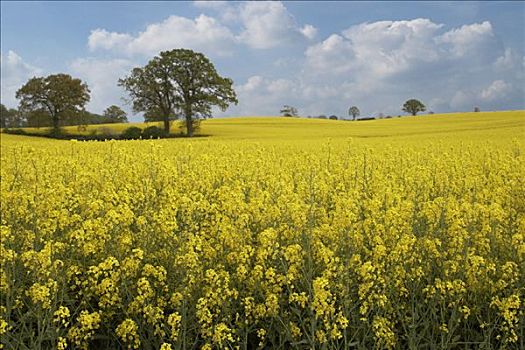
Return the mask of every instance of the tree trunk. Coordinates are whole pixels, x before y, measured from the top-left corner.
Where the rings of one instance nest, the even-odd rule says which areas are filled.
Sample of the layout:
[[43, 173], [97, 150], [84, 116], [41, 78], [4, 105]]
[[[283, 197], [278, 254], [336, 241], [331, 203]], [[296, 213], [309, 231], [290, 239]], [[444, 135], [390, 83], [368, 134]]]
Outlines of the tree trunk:
[[192, 137], [193, 135], [193, 126], [191, 114], [190, 116], [186, 115], [186, 119], [187, 133], [188, 137]]
[[185, 114], [187, 130], [187, 135], [188, 137], [192, 137], [193, 135], [193, 129], [192, 116], [192, 112], [191, 105], [189, 105], [187, 104], [185, 108]]
[[164, 130], [167, 136], [170, 132], [170, 127], [169, 114], [163, 114], [165, 115], [163, 120], [164, 126]]
[[59, 119], [57, 115], [53, 115], [52, 118], [53, 124], [53, 128], [54, 130], [58, 130], [59, 128]]

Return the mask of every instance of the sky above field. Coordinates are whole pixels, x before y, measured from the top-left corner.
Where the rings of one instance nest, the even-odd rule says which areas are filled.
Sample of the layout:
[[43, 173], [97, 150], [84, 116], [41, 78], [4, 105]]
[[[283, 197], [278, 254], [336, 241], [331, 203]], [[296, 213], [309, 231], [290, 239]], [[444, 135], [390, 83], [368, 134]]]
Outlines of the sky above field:
[[[225, 112], [217, 111], [216, 116], [277, 115], [284, 104], [295, 106], [303, 116], [321, 114], [347, 116], [348, 106], [357, 105], [363, 115], [400, 115], [403, 102], [410, 98], [420, 99], [433, 112], [470, 111], [476, 106], [484, 110], [525, 109], [525, 2], [517, 2], [199, 2], [3, 2], [1, 6], [1, 101], [9, 107], [16, 107], [15, 91], [31, 77], [66, 72], [87, 82], [91, 91], [90, 111], [100, 113], [109, 105], [116, 104], [129, 111], [131, 107], [123, 101], [125, 93], [116, 83], [134, 67], [141, 66], [161, 51], [176, 48], [189, 48], [203, 53], [211, 59], [220, 74], [233, 79], [239, 102]], [[141, 121], [140, 115], [132, 115], [130, 120]]]

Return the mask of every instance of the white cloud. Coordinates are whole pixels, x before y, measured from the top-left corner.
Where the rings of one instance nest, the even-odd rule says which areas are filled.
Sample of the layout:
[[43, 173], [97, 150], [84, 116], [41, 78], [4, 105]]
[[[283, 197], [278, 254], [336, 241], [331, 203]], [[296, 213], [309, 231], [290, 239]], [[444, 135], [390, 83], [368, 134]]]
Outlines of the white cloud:
[[[227, 2], [217, 1], [212, 2], [204, 1], [195, 1], [194, 6], [203, 10], [210, 10], [217, 14], [213, 16], [202, 14], [194, 19], [173, 15], [161, 22], [148, 25], [145, 30], [135, 35], [128, 33], [111, 32], [103, 28], [99, 28], [92, 31], [88, 39], [88, 46], [91, 51], [104, 50], [111, 50], [129, 55], [156, 55], [159, 51], [177, 48], [188, 48], [200, 51], [212, 56], [224, 56], [231, 55], [235, 47], [240, 44], [257, 49], [268, 49], [309, 39], [313, 39], [317, 34], [317, 30], [314, 26], [307, 24], [302, 27], [298, 25], [293, 17], [282, 3], [277, 1], [259, 2], [246, 2], [234, 5]], [[230, 27], [239, 21], [241, 30], [235, 33]]]
[[481, 91], [480, 96], [483, 100], [493, 101], [500, 99], [505, 99], [512, 90], [512, 86], [508, 83], [502, 80], [495, 80], [486, 88]]
[[279, 78], [281, 79], [277, 79], [270, 82], [269, 83], [267, 88], [270, 93], [275, 94], [286, 94], [294, 90], [295, 85], [291, 80], [285, 79]]
[[332, 74], [336, 75], [349, 70], [355, 65], [355, 51], [352, 42], [337, 34], [332, 34], [325, 40], [317, 44], [308, 47], [305, 53], [308, 66], [315, 72]]
[[300, 30], [303, 35], [307, 38], [309, 39], [313, 39], [316, 37], [317, 33], [317, 28], [309, 24], [307, 24]]
[[[480, 107], [484, 110], [489, 110], [498, 109], [498, 106], [505, 106], [510, 101], [521, 94], [523, 97], [523, 90], [515, 89], [511, 83], [510, 83], [500, 79], [490, 82], [485, 88], [477, 87], [479, 86], [466, 87], [462, 90], [456, 91], [450, 101], [450, 106], [456, 110], [471, 110], [475, 106]], [[515, 108], [507, 108], [511, 110]]]
[[230, 29], [220, 23], [212, 17], [201, 15], [194, 19], [190, 19], [178, 16], [171, 16], [162, 22], [148, 25], [144, 31], [135, 36], [129, 34], [109, 32], [103, 29], [99, 29], [92, 31], [88, 39], [88, 46], [93, 50], [99, 49], [123, 51], [129, 55], [139, 54], [144, 55], [153, 55], [157, 54], [161, 51], [176, 48], [186, 48], [193, 49], [204, 52], [211, 55], [226, 55], [231, 54], [235, 39]]
[[104, 29], [94, 29], [88, 38], [88, 46], [91, 51], [94, 51], [98, 49], [103, 49], [107, 50], [116, 49], [125, 49], [132, 42], [133, 38], [128, 34], [117, 33], [113, 32], [109, 32]]
[[118, 79], [128, 75], [134, 65], [133, 62], [125, 59], [108, 59], [110, 60], [91, 58], [80, 58], [72, 62], [69, 67], [71, 74], [85, 81], [91, 91], [91, 99], [86, 109], [96, 113], [100, 113], [109, 106], [115, 104], [120, 106], [129, 111], [130, 107], [125, 105], [121, 98], [126, 95], [121, 87], [117, 86]]
[[300, 28], [293, 17], [281, 2], [273, 1], [250, 1], [241, 4], [239, 14], [244, 28], [238, 37], [240, 41], [253, 48], [260, 49], [267, 49], [297, 42], [305, 38], [312, 39], [316, 33], [316, 28], [310, 25]]
[[293, 104], [299, 102], [300, 92], [296, 81], [282, 78], [276, 79], [269, 79], [256, 75], [248, 78], [245, 83], [234, 87], [238, 96], [239, 104], [230, 108], [226, 113], [220, 113], [217, 115], [278, 115], [280, 107], [285, 104]]
[[510, 48], [506, 48], [503, 54], [497, 58], [494, 64], [494, 68], [498, 71], [504, 72], [509, 71], [513, 71], [518, 74], [523, 75], [523, 70], [525, 67], [525, 56], [521, 57], [516, 51]]
[[[522, 57], [512, 50], [505, 50], [497, 40], [489, 22], [477, 23], [447, 30], [442, 25], [426, 19], [415, 19], [404, 21], [384, 21], [360, 24], [349, 28], [339, 34], [335, 33], [306, 49], [303, 63], [291, 67], [290, 77], [267, 77], [263, 74], [254, 75], [236, 88], [239, 95], [240, 106], [228, 112], [235, 114], [254, 114], [277, 114], [279, 107], [285, 104], [296, 106], [302, 115], [334, 114], [345, 117], [349, 105], [358, 105], [364, 115], [376, 115], [380, 113], [395, 115], [402, 114], [401, 105], [409, 98], [421, 99], [430, 111], [439, 112], [472, 110], [473, 106], [479, 106], [484, 110], [512, 108], [523, 108], [525, 101], [522, 88], [523, 76]], [[461, 51], [460, 45], [468, 47], [468, 51]]]
[[518, 105], [525, 105], [524, 99], [519, 100], [519, 91], [510, 87], [521, 85], [510, 82], [518, 80], [523, 84], [523, 69], [520, 56], [511, 50], [505, 50], [494, 34], [491, 23], [485, 22], [466, 25], [445, 31], [444, 26], [427, 19], [421, 18], [407, 21], [381, 21], [353, 26], [339, 34], [331, 34], [324, 40], [307, 48], [305, 52], [305, 66], [303, 70], [302, 89], [312, 96], [317, 95], [321, 104], [328, 110], [336, 103], [343, 112], [344, 100], [365, 106], [362, 110], [371, 112], [399, 113], [400, 106], [407, 98], [420, 98], [433, 109], [444, 110], [470, 110], [474, 104], [483, 103], [487, 106], [505, 108], [506, 94], [513, 94]]
[[17, 90], [31, 78], [42, 74], [43, 70], [24, 61], [16, 52], [9, 50], [6, 55], [0, 53], [1, 86], [1, 103], [9, 107], [13, 108], [18, 105], [15, 95]]
[[[398, 115], [403, 102], [409, 98], [420, 98], [432, 111], [470, 110], [476, 105], [484, 109], [515, 108], [525, 105], [524, 84], [525, 58], [515, 50], [505, 48], [495, 34], [491, 22], [471, 23], [451, 29], [425, 18], [407, 20], [370, 22], [352, 26], [341, 32], [330, 34], [322, 40], [316, 41], [317, 27], [298, 22], [281, 2], [195, 2], [194, 6], [206, 13], [192, 19], [173, 15], [160, 22], [151, 24], [138, 34], [110, 32], [104, 29], [95, 29], [90, 36], [87, 44], [92, 51], [110, 51], [117, 55], [131, 57], [137, 55], [152, 56], [162, 50], [185, 47], [204, 52], [214, 60], [216, 56], [226, 56], [234, 62], [244, 59], [242, 49], [268, 50], [251, 64], [239, 66], [239, 70], [224, 73], [243, 83], [235, 86], [240, 104], [216, 115], [276, 114], [283, 104], [295, 105], [303, 115], [334, 114], [345, 116], [349, 105], [358, 105], [364, 115], [387, 114]], [[124, 93], [116, 84], [116, 80], [127, 73], [131, 67], [128, 60], [86, 59], [76, 61], [70, 66], [88, 82], [92, 90], [93, 101], [89, 108], [98, 111], [117, 101]], [[305, 48], [303, 57], [296, 53], [301, 46]]]
[[471, 54], [473, 50], [477, 50], [493, 43], [494, 36], [491, 23], [487, 21], [480, 23], [476, 23], [468, 25], [464, 25], [459, 28], [451, 30], [436, 38], [435, 37], [436, 44], [449, 44], [447, 52], [459, 57]]
[[427, 19], [417, 19], [409, 21], [384, 21], [360, 24], [343, 31], [343, 35], [333, 34], [321, 43], [309, 47], [306, 52], [307, 63], [321, 71], [339, 74], [346, 72], [351, 72], [360, 76], [384, 77], [404, 71], [421, 62], [433, 62], [439, 59], [439, 52], [432, 43], [432, 39], [443, 25], [433, 23]]
[[251, 76], [253, 77], [248, 78], [247, 82], [243, 85], [239, 86], [237, 90], [240, 92], [247, 92], [252, 91], [260, 87], [263, 82], [263, 78], [260, 76]]

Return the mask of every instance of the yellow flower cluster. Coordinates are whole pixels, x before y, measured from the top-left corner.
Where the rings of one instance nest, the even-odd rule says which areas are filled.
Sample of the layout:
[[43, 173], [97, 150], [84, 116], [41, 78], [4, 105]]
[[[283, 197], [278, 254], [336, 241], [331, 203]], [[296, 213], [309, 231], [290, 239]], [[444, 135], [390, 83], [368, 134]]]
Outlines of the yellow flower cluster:
[[525, 151], [521, 141], [513, 141], [516, 125], [495, 130], [496, 139], [486, 127], [446, 136], [437, 133], [370, 138], [339, 136], [327, 140], [324, 129], [286, 141], [284, 129], [270, 129], [277, 134], [243, 141], [243, 137], [101, 142], [66, 142], [1, 135], [0, 343], [7, 348], [97, 348], [206, 349], [307, 348], [344, 349], [353, 348], [518, 348], [523, 345], [525, 314]]
[[121, 339], [123, 343], [127, 345], [129, 349], [138, 349], [140, 346], [140, 339], [138, 333], [138, 326], [134, 321], [130, 319], [126, 319], [116, 328], [116, 332], [117, 336]]
[[79, 348], [84, 349], [88, 349], [89, 342], [94, 335], [96, 330], [100, 328], [101, 324], [101, 317], [99, 312], [94, 312], [90, 313], [84, 309], [80, 314], [77, 319], [77, 324], [69, 329], [68, 336], [75, 345]]

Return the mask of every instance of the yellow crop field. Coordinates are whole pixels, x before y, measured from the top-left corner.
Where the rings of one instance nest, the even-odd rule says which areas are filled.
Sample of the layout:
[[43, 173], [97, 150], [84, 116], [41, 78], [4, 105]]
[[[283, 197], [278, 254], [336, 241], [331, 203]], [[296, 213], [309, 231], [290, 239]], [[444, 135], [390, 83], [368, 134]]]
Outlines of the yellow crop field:
[[18, 349], [362, 349], [525, 349], [525, 111], [420, 116], [357, 122], [287, 118], [241, 118], [204, 120], [200, 133], [210, 137], [128, 141], [80, 142], [1, 134], [0, 340], [5, 349]]

